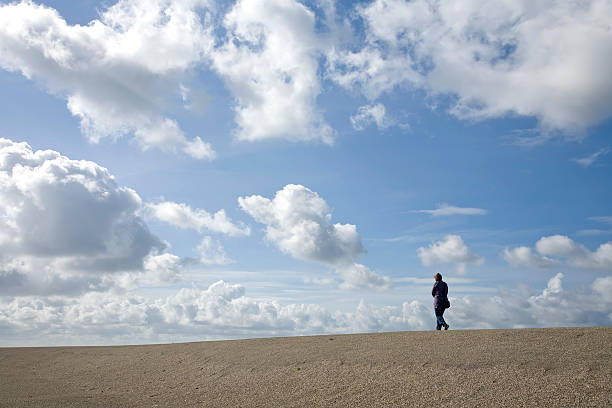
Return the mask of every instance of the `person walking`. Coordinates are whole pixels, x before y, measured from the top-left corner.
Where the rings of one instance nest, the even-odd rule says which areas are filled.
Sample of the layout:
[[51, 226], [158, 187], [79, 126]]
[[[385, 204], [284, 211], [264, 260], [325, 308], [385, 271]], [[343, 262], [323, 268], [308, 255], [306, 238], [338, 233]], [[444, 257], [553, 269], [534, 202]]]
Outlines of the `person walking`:
[[442, 276], [440, 273], [436, 273], [435, 277], [434, 275], [435, 282], [432, 289], [432, 295], [434, 298], [434, 309], [437, 322], [436, 330], [441, 330], [442, 326], [446, 330], [448, 330], [449, 326], [445, 321], [443, 317], [443, 314], [446, 308], [451, 307], [447, 297], [448, 293], [448, 287], [446, 283], [442, 280]]

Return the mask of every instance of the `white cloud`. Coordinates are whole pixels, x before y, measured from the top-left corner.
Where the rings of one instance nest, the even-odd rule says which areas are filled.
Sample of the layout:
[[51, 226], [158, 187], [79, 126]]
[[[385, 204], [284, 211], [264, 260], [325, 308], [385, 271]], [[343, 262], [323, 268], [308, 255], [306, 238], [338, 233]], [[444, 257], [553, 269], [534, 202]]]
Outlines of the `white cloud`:
[[331, 224], [331, 214], [326, 202], [318, 194], [303, 186], [290, 184], [278, 191], [272, 200], [256, 195], [238, 198], [239, 206], [257, 221], [266, 225], [266, 235], [269, 240], [277, 245], [282, 251], [300, 259], [335, 265], [352, 263], [364, 250], [356, 226], [349, 224]]
[[582, 245], [575, 242], [566, 236], [558, 235], [543, 237], [536, 244], [536, 250], [543, 255], [555, 256], [565, 258], [566, 262], [572, 267], [607, 271], [612, 271], [612, 242], [602, 243], [594, 253], [590, 251]]
[[562, 286], [563, 274], [559, 273], [550, 279], [547, 286], [541, 293], [527, 296], [505, 290], [491, 298], [482, 298], [468, 297], [460, 299], [451, 299], [452, 307], [452, 319], [460, 326], [466, 326], [476, 328], [501, 328], [575, 326], [587, 326], [610, 325], [612, 321], [612, 314], [608, 313], [612, 305], [612, 296], [608, 290], [612, 285], [612, 278], [608, 277], [596, 279], [587, 290], [565, 291]]
[[[189, 111], [200, 113], [209, 103], [208, 98], [188, 85], [194, 70], [210, 68], [224, 80], [235, 101], [236, 136], [241, 140], [281, 139], [332, 143], [335, 134], [316, 105], [327, 77], [344, 87], [360, 89], [371, 101], [351, 118], [357, 130], [374, 121], [380, 129], [391, 124], [381, 104], [373, 102], [382, 94], [398, 87], [424, 89], [431, 97], [451, 95], [451, 112], [460, 118], [479, 119], [515, 114], [539, 117], [542, 129], [580, 130], [610, 116], [612, 85], [607, 79], [612, 63], [611, 36], [606, 17], [611, 14], [612, 6], [605, 0], [566, 3], [549, 0], [536, 6], [522, 2], [506, 2], [494, 6], [482, 0], [454, 2], [379, 0], [356, 6], [351, 15], [358, 16], [365, 30], [364, 43], [347, 33], [330, 2], [317, 6], [324, 15], [317, 17], [314, 11], [296, 0], [238, 0], [225, 15], [207, 0], [171, 1], [120, 0], [85, 26], [68, 24], [55, 10], [26, 1], [0, 6], [0, 66], [42, 83], [49, 92], [66, 99], [68, 110], [80, 120], [83, 132], [93, 141], [130, 135], [142, 146], [211, 160], [216, 156], [213, 148], [198, 137], [187, 137], [173, 115], [179, 102]], [[326, 65], [326, 72], [320, 72], [319, 65]]]
[[318, 194], [303, 186], [290, 184], [278, 191], [272, 200], [258, 195], [240, 197], [238, 201], [241, 208], [259, 222], [266, 225], [266, 237], [284, 252], [298, 259], [317, 262], [334, 266], [346, 281], [345, 287], [366, 287], [371, 286], [388, 287], [388, 280], [375, 274], [364, 266], [355, 263], [356, 259], [364, 250], [356, 226], [349, 224], [331, 224], [331, 213], [325, 201]]
[[[404, 303], [401, 307], [389, 307], [379, 308], [360, 303], [354, 312], [332, 312], [314, 304], [294, 304], [282, 305], [275, 301], [254, 299], [245, 296], [245, 290], [243, 286], [219, 281], [204, 290], [193, 288], [184, 288], [166, 298], [148, 299], [137, 296], [120, 296], [108, 293], [93, 293], [77, 298], [35, 298], [29, 297], [0, 300], [0, 326], [5, 329], [0, 336], [0, 342], [5, 343], [15, 338], [29, 339], [27, 344], [34, 344], [42, 339], [47, 345], [55, 339], [59, 342], [68, 340], [74, 342], [75, 336], [82, 342], [84, 338], [93, 337], [95, 343], [137, 343], [158, 341], [242, 337], [246, 336], [358, 332], [380, 330], [397, 330], [424, 329], [426, 325], [423, 317], [425, 310], [419, 302]], [[62, 338], [67, 332], [71, 336]]]
[[301, 3], [291, 0], [239, 0], [225, 17], [223, 27], [227, 32], [226, 42], [211, 53], [214, 68], [225, 81], [237, 101], [236, 111], [237, 135], [239, 139], [251, 141], [273, 138], [282, 138], [295, 141], [318, 140], [328, 143], [332, 142], [334, 132], [316, 108], [316, 99], [320, 92], [320, 81], [318, 73], [319, 41], [315, 32], [315, 14]]
[[0, 139], [0, 235], [0, 291], [5, 294], [50, 293], [75, 293], [91, 290], [104, 290], [117, 284], [113, 275], [123, 272], [143, 273], [147, 270], [160, 276], [173, 272], [162, 273], [152, 267], [154, 260], [170, 260], [171, 254], [160, 254], [167, 246], [148, 231], [148, 227], [137, 215], [141, 205], [141, 198], [132, 189], [117, 186], [110, 172], [95, 163], [70, 159], [52, 150], [33, 151], [27, 143], [17, 143], [7, 139]]
[[[221, 209], [212, 215], [203, 209], [193, 209], [187, 204], [165, 201], [155, 204], [151, 203], [147, 203], [144, 208], [144, 212], [148, 217], [163, 221], [180, 228], [185, 229], [191, 229], [201, 232], [206, 230], [224, 234], [230, 236], [246, 236], [250, 235], [250, 227], [233, 223], [231, 219], [227, 217], [225, 210]], [[221, 243], [209, 236], [205, 236], [197, 247], [198, 260], [201, 264], [206, 266], [215, 265], [226, 265], [234, 262], [227, 255]]]
[[204, 265], [225, 265], [229, 264], [233, 262], [230, 258], [228, 258], [222, 245], [220, 242], [213, 239], [209, 236], [205, 236], [202, 240], [198, 246], [197, 250], [199, 254], [199, 261]]
[[540, 253], [545, 255], [564, 256], [579, 256], [584, 252], [584, 248], [578, 245], [572, 240], [569, 237], [561, 235], [555, 235], [542, 238], [536, 242], [536, 250]]
[[187, 204], [165, 201], [156, 204], [148, 203], [145, 206], [145, 212], [148, 216], [168, 223], [183, 229], [192, 229], [201, 232], [205, 230], [221, 233], [231, 236], [245, 236], [250, 234], [250, 228], [247, 226], [234, 224], [231, 219], [227, 217], [225, 210], [221, 209], [213, 215], [202, 209], [193, 209]]
[[534, 252], [531, 248], [522, 246], [511, 249], [505, 248], [502, 254], [504, 260], [514, 267], [543, 268], [551, 268], [559, 265], [558, 261]]
[[612, 271], [612, 242], [608, 242], [600, 245], [594, 253], [582, 245], [563, 235], [552, 235], [554, 236], [543, 237], [535, 243], [535, 252], [529, 248], [523, 246], [512, 249], [505, 248], [502, 256], [511, 266], [522, 266], [538, 268], [543, 268], [550, 267], [561, 264], [561, 259], [564, 259], [566, 263], [572, 267], [576, 268], [607, 271]]
[[433, 216], [440, 216], [463, 215], [484, 215], [488, 213], [488, 211], [480, 208], [460, 207], [449, 205], [445, 203], [438, 205], [438, 208], [434, 210], [418, 210], [414, 212], [429, 214]]
[[144, 259], [144, 264], [145, 278], [155, 283], [177, 282], [177, 281], [181, 280], [182, 261], [178, 256], [168, 253], [162, 253], [164, 254], [150, 255]]
[[211, 146], [197, 137], [188, 140], [176, 121], [167, 116], [172, 98], [179, 94], [182, 79], [212, 44], [210, 35], [202, 25], [200, 16], [194, 11], [205, 2], [197, 1], [182, 2], [131, 0], [122, 0], [100, 14], [100, 18], [85, 26], [70, 25], [53, 9], [26, 1], [0, 6], [0, 67], [10, 71], [21, 72], [25, 77], [42, 82], [50, 92], [66, 99], [68, 108], [72, 114], [80, 119], [82, 131], [95, 143], [104, 137], [116, 138], [131, 133], [143, 149], [156, 148], [171, 152], [179, 151], [199, 159], [212, 159], [216, 155]]
[[600, 122], [612, 115], [612, 82], [608, 79], [612, 67], [612, 32], [609, 28], [609, 17], [612, 13], [612, 4], [606, 0], [593, 0], [578, 2], [543, 1], [535, 5], [529, 1], [488, 3], [484, 0], [445, 2], [390, 0], [376, 0], [355, 9], [365, 27], [365, 44], [360, 50], [336, 48], [328, 56], [330, 77], [343, 87], [360, 89], [371, 100], [399, 86], [424, 89], [432, 95], [451, 95], [455, 98], [449, 111], [457, 117], [467, 119], [482, 119], [513, 114], [538, 117], [543, 129], [559, 129], [572, 132]]
[[386, 290], [393, 286], [391, 279], [385, 276], [381, 276], [373, 272], [367, 267], [361, 264], [356, 263], [345, 267], [338, 268], [338, 272], [344, 280], [340, 285], [341, 288], [346, 289], [355, 289], [366, 288]]
[[315, 14], [298, 1], [239, 0], [222, 19], [212, 14], [218, 11], [205, 0], [174, 2], [167, 0], [121, 0], [100, 13], [99, 18], [86, 26], [70, 25], [53, 9], [26, 1], [0, 6], [0, 67], [10, 71], [20, 72], [28, 78], [42, 82], [49, 92], [66, 98], [69, 111], [80, 119], [82, 130], [94, 143], [105, 137], [115, 138], [131, 134], [144, 150], [152, 147], [171, 152], [180, 151], [196, 158], [212, 159], [217, 155], [211, 146], [197, 137], [187, 138], [176, 120], [170, 117], [179, 99], [187, 110], [200, 114], [208, 103], [208, 97], [188, 86], [194, 68], [210, 66], [227, 84], [237, 103], [235, 107], [238, 139], [252, 141], [273, 138], [281, 138], [296, 141], [318, 140], [331, 144], [335, 133], [316, 106], [316, 100], [321, 91], [319, 65], [321, 38], [316, 32]]
[[419, 74], [408, 68], [411, 64], [409, 59], [402, 57], [389, 57], [384, 50], [372, 45], [367, 45], [360, 51], [355, 53], [334, 48], [327, 54], [328, 74], [330, 78], [341, 86], [349, 89], [358, 88], [369, 100], [374, 100], [384, 93], [392, 90], [400, 83], [421, 83]]
[[467, 264], [481, 265], [484, 261], [482, 257], [472, 253], [465, 244], [460, 236], [450, 234], [440, 241], [432, 242], [427, 248], [421, 247], [417, 249], [417, 253], [423, 265], [428, 266], [444, 263], [455, 263], [459, 273], [466, 273]]
[[[243, 286], [219, 281], [204, 289], [184, 288], [172, 295], [152, 299], [131, 295], [118, 295], [110, 293], [89, 293], [77, 298], [38, 298], [34, 297], [0, 298], [0, 344], [5, 345], [99, 344], [143, 343], [264, 336], [433, 329], [434, 323], [433, 307], [415, 300], [403, 302], [400, 306], [373, 306], [361, 301], [353, 311], [332, 311], [315, 304], [282, 304], [273, 300], [261, 300], [247, 297]], [[563, 274], [557, 274], [540, 293], [524, 294], [520, 291], [501, 290], [496, 296], [471, 296], [459, 298], [451, 297], [452, 307], [444, 314], [453, 328], [462, 329], [608, 325], [612, 323], [612, 277], [600, 278], [583, 290], [565, 291], [562, 284]]]
[[580, 165], [584, 167], [588, 167], [595, 163], [599, 158], [601, 156], [606, 155], [611, 150], [607, 148], [603, 148], [598, 151], [588, 156], [581, 158], [575, 158], [571, 160], [574, 161]]
[[392, 125], [393, 121], [388, 116], [384, 105], [380, 103], [369, 105], [359, 107], [358, 112], [354, 115], [350, 117], [350, 119], [352, 126], [355, 130], [361, 131], [374, 122], [379, 129], [384, 129]]
[[[599, 297], [604, 305], [607, 304], [612, 303], [612, 277], [605, 277], [596, 279], [591, 286], [593, 290]], [[610, 318], [612, 321], [612, 313], [610, 313]]]

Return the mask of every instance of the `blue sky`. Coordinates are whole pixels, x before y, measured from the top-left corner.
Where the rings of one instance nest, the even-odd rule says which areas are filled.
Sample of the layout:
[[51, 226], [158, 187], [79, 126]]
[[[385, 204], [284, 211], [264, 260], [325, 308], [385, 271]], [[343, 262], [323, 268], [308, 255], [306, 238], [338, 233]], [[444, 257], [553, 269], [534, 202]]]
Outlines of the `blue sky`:
[[1, 345], [116, 344], [322, 333], [432, 329], [434, 320], [430, 294], [433, 274], [440, 271], [449, 283], [452, 306], [446, 317], [453, 328], [534, 327], [611, 324], [612, 218], [610, 179], [612, 115], [612, 34], [608, 23], [612, 10], [609, 0], [533, 6], [517, 1], [492, 8], [484, 2], [452, 3], [392, 0], [354, 3], [241, 0], [235, 3], [124, 0], [117, 3], [88, 1], [0, 2], [0, 228], [0, 319]]

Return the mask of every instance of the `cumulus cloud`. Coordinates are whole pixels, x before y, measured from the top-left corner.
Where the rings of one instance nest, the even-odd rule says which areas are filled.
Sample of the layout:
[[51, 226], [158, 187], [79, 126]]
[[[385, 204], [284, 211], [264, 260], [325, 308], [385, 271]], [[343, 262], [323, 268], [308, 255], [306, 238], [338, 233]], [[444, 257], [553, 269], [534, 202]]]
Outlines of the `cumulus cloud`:
[[314, 12], [297, 1], [240, 0], [223, 16], [217, 15], [218, 9], [205, 0], [174, 2], [167, 0], [120, 0], [115, 4], [103, 10], [97, 19], [84, 26], [68, 24], [54, 9], [25, 1], [0, 6], [0, 67], [40, 82], [52, 93], [64, 98], [71, 113], [80, 119], [82, 130], [94, 143], [105, 137], [115, 138], [131, 134], [144, 150], [152, 147], [171, 152], [179, 151], [197, 158], [213, 159], [216, 155], [212, 147], [198, 137], [188, 138], [171, 114], [182, 100], [185, 110], [201, 114], [208, 103], [201, 91], [188, 87], [195, 68], [212, 69], [225, 81], [236, 102], [237, 139], [252, 141], [273, 138], [281, 138], [296, 141], [318, 140], [331, 144], [335, 132], [326, 122], [315, 101], [321, 92], [319, 62], [322, 55], [320, 35], [316, 32], [316, 20]]
[[361, 131], [373, 123], [380, 129], [384, 129], [392, 125], [393, 121], [387, 116], [385, 106], [380, 103], [369, 105], [359, 107], [358, 112], [354, 115], [350, 117], [350, 119], [352, 126], [355, 130]]
[[527, 2], [490, 3], [485, 1], [433, 2], [425, 0], [377, 0], [356, 7], [357, 16], [365, 28], [365, 44], [357, 51], [352, 43], [347, 49], [338, 46], [328, 54], [329, 76], [341, 86], [360, 89], [371, 100], [400, 86], [423, 89], [431, 95], [452, 95], [450, 112], [462, 119], [481, 119], [504, 116], [510, 113], [537, 117], [545, 130], [556, 129], [572, 132], [600, 122], [611, 115], [612, 87], [608, 74], [612, 69], [612, 32], [609, 28], [608, 16], [612, 15], [612, 4], [605, 0], [592, 0], [581, 2], [540, 1], [537, 6]]
[[164, 253], [162, 254], [154, 254], [147, 256], [144, 260], [144, 270], [145, 272], [144, 277], [146, 281], [154, 283], [178, 282], [182, 277], [181, 271], [182, 272], [183, 261], [178, 256], [168, 253]]
[[303, 186], [290, 184], [278, 191], [273, 199], [255, 195], [238, 198], [239, 206], [257, 221], [266, 225], [266, 237], [284, 252], [298, 259], [317, 262], [335, 267], [347, 283], [344, 287], [375, 287], [385, 288], [389, 286], [389, 279], [380, 277], [363, 265], [356, 264], [356, 259], [364, 250], [356, 226], [351, 224], [331, 224], [331, 213], [325, 201], [318, 194]]
[[142, 201], [135, 191], [117, 185], [109, 171], [93, 162], [69, 159], [52, 150], [33, 151], [27, 143], [17, 143], [7, 139], [0, 139], [0, 236], [0, 289], [4, 294], [37, 293], [76, 293], [88, 290], [103, 290], [116, 284], [112, 275], [122, 272], [148, 272], [161, 276], [175, 276], [168, 266], [172, 255], [162, 253], [167, 246], [151, 233], [142, 219], [137, 216]]
[[238, 198], [239, 206], [257, 221], [266, 225], [266, 233], [268, 239], [278, 245], [281, 250], [299, 259], [331, 264], [348, 264], [364, 251], [356, 226], [349, 224], [332, 224], [330, 211], [325, 200], [316, 193], [304, 186], [291, 184], [278, 191], [272, 200], [258, 195]]
[[204, 265], [225, 265], [229, 264], [233, 262], [230, 258], [228, 258], [222, 245], [220, 242], [215, 240], [209, 236], [205, 236], [202, 240], [198, 246], [197, 249], [199, 256], [199, 261]]
[[432, 242], [427, 248], [421, 247], [417, 249], [417, 253], [423, 265], [430, 266], [437, 264], [450, 263], [456, 264], [458, 273], [466, 273], [467, 264], [471, 264], [480, 265], [484, 262], [484, 258], [471, 252], [460, 236], [450, 234], [440, 241]]
[[195, 10], [206, 3], [201, 1], [173, 2], [165, 0], [121, 0], [100, 14], [100, 18], [85, 26], [70, 25], [53, 9], [26, 1], [0, 6], [0, 67], [10, 71], [19, 72], [28, 78], [41, 82], [50, 92], [66, 99], [68, 108], [73, 115], [79, 118], [82, 130], [94, 143], [105, 137], [115, 138], [130, 134], [144, 149], [155, 148], [171, 152], [182, 152], [199, 159], [213, 159], [216, 152], [198, 137], [187, 138], [176, 121], [168, 116], [172, 99], [180, 93], [181, 82], [185, 75], [212, 45], [210, 35]]
[[211, 54], [214, 68], [226, 82], [237, 101], [236, 111], [237, 137], [242, 140], [252, 141], [273, 138], [282, 138], [295, 141], [316, 140], [331, 144], [334, 133], [316, 107], [316, 99], [321, 91], [320, 81], [318, 72], [319, 44], [315, 29], [315, 14], [301, 3], [293, 0], [239, 0], [224, 18], [223, 27], [228, 33], [223, 45], [215, 49]]
[[[450, 95], [451, 113], [463, 119], [481, 119], [514, 114], [538, 117], [542, 129], [580, 130], [610, 117], [612, 87], [607, 75], [612, 67], [611, 36], [606, 17], [612, 13], [612, 6], [607, 0], [590, 0], [583, 2], [557, 2], [548, 0], [535, 7], [523, 2], [508, 2], [494, 6], [482, 0], [454, 2], [380, 0], [356, 5], [350, 13], [366, 31], [348, 37], [332, 4], [318, 5], [321, 15], [296, 0], [239, 0], [225, 13], [205, 0], [171, 1], [120, 0], [85, 26], [68, 24], [54, 9], [27, 1], [0, 5], [0, 68], [19, 73], [42, 84], [49, 92], [66, 100], [68, 110], [80, 120], [82, 131], [93, 141], [130, 135], [145, 149], [154, 148], [212, 160], [216, 155], [212, 147], [197, 136], [186, 136], [174, 114], [181, 103], [186, 110], [200, 115], [209, 103], [200, 90], [189, 88], [193, 72], [209, 69], [223, 79], [235, 100], [236, 137], [241, 140], [280, 139], [332, 143], [335, 133], [316, 104], [325, 77], [346, 88], [358, 88], [371, 101], [350, 118], [358, 131], [373, 122], [381, 129], [391, 124], [382, 104], [374, 102], [382, 94], [399, 88], [424, 90], [433, 98]], [[578, 163], [588, 163], [598, 157], [577, 159]]]
[[147, 203], [145, 206], [145, 214], [150, 217], [163, 221], [180, 228], [185, 229], [192, 229], [200, 232], [207, 230], [224, 234], [231, 236], [245, 236], [250, 234], [250, 228], [247, 226], [234, 224], [231, 219], [227, 217], [225, 210], [221, 209], [212, 215], [203, 209], [193, 209], [187, 204], [166, 201], [158, 203]]
[[543, 268], [548, 268], [560, 265], [558, 261], [532, 251], [532, 248], [521, 246], [511, 249], [505, 248], [502, 254], [504, 260], [514, 267]]
[[582, 245], [563, 235], [552, 235], [554, 236], [543, 237], [535, 243], [535, 252], [527, 247], [519, 247], [512, 249], [505, 248], [502, 256], [511, 266], [522, 266], [538, 268], [543, 268], [550, 267], [561, 264], [562, 259], [570, 266], [576, 268], [606, 271], [612, 271], [612, 242], [608, 242], [600, 245], [595, 252], [591, 251]]
[[356, 263], [345, 267], [340, 267], [337, 271], [344, 280], [340, 285], [341, 288], [346, 289], [373, 288], [371, 289], [389, 289], [392, 285], [391, 279], [385, 276], [381, 276], [373, 272], [367, 267], [361, 264]]
[[564, 258], [571, 267], [608, 271], [612, 271], [612, 242], [608, 242], [600, 245], [595, 252], [592, 252], [582, 245], [575, 242], [566, 236], [558, 235], [543, 237], [536, 244], [536, 250], [543, 255], [555, 256]]
[[[416, 300], [406, 301], [396, 306], [373, 306], [360, 301], [353, 311], [331, 311], [317, 304], [282, 304], [273, 300], [261, 300], [248, 297], [243, 286], [219, 281], [205, 289], [183, 288], [174, 294], [159, 298], [146, 298], [134, 295], [120, 296], [110, 293], [92, 293], [76, 298], [38, 298], [34, 297], [0, 298], [0, 342], [4, 345], [37, 345], [62, 344], [78, 342], [90, 344], [115, 344], [250, 337], [261, 336], [432, 329], [434, 324], [433, 308]], [[530, 294], [504, 289], [494, 296], [451, 297], [452, 307], [445, 316], [455, 329], [609, 325], [612, 321], [612, 277], [598, 278], [586, 289], [565, 291], [562, 282], [563, 274], [556, 274], [542, 291]]]
[[429, 214], [435, 217], [440, 216], [463, 215], [484, 215], [488, 213], [488, 211], [484, 209], [479, 208], [461, 207], [454, 206], [445, 203], [438, 205], [438, 208], [434, 210], [420, 210], [414, 211], [420, 213]]

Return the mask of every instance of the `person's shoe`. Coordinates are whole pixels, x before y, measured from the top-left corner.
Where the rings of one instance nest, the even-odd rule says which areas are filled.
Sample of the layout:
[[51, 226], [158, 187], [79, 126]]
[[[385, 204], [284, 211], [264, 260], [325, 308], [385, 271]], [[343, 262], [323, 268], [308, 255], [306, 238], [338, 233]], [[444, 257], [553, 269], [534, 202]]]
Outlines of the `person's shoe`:
[[444, 325], [444, 330], [448, 330], [449, 326], [448, 324], [444, 324], [443, 327]]

